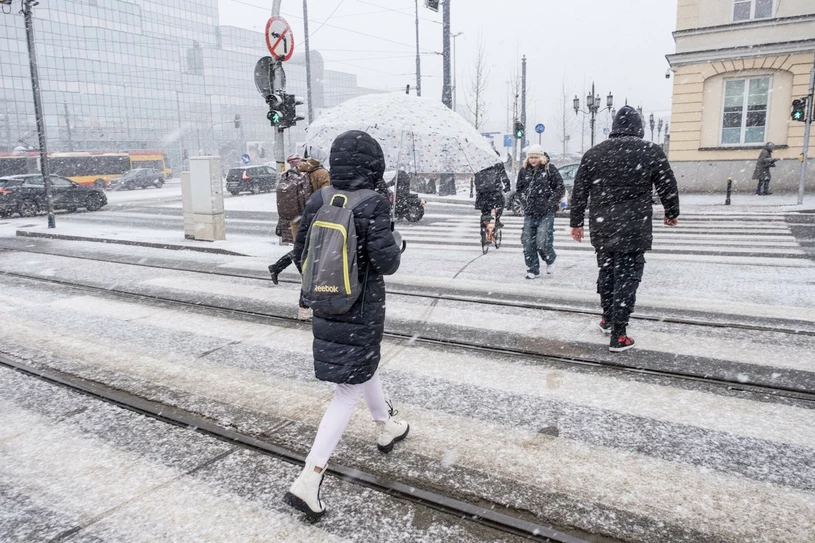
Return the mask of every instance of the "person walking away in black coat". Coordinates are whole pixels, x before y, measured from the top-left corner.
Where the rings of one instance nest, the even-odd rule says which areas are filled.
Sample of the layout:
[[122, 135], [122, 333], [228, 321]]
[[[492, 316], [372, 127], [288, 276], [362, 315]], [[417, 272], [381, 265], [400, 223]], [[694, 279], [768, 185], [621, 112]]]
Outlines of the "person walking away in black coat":
[[627, 325], [635, 304], [637, 289], [642, 278], [645, 262], [644, 254], [652, 248], [652, 228], [653, 212], [652, 187], [656, 188], [665, 213], [664, 223], [668, 226], [677, 226], [679, 212], [679, 200], [676, 179], [666, 156], [660, 147], [642, 140], [644, 133], [642, 119], [635, 109], [625, 106], [617, 113], [608, 139], [589, 150], [583, 157], [576, 176], [571, 202], [571, 237], [578, 242], [583, 241], [585, 211], [590, 201], [590, 237], [596, 253], [599, 270], [597, 286], [603, 312], [600, 327], [603, 332], [611, 334], [609, 351], [621, 352], [634, 347], [634, 340], [627, 336]]
[[547, 274], [553, 273], [557, 255], [554, 248], [554, 226], [555, 214], [564, 195], [565, 189], [562, 177], [556, 167], [549, 163], [548, 157], [540, 145], [534, 144], [527, 149], [527, 157], [518, 175], [515, 192], [525, 201], [524, 210], [524, 224], [522, 234], [522, 241], [527, 271], [526, 279], [535, 279], [540, 277], [540, 260], [545, 261]]
[[500, 220], [505, 207], [505, 200], [503, 194], [511, 191], [511, 185], [503, 163], [499, 162], [492, 166], [478, 171], [474, 176], [474, 183], [476, 191], [475, 208], [481, 211], [480, 225], [487, 226], [491, 220], [493, 210], [495, 210], [496, 228], [500, 228], [504, 226]]
[[757, 180], [757, 184], [756, 195], [768, 195], [773, 193], [769, 191], [769, 186], [771, 178], [770, 168], [775, 167], [775, 164], [778, 159], [772, 158], [772, 153], [774, 149], [774, 143], [768, 142], [760, 152], [753, 175], [753, 180]]
[[[384, 196], [376, 193], [352, 209], [357, 236], [359, 279], [363, 291], [349, 311], [343, 314], [327, 314], [314, 309], [312, 325], [314, 366], [317, 379], [336, 384], [334, 396], [320, 424], [304, 469], [285, 496], [285, 501], [314, 519], [323, 515], [325, 507], [319, 495], [325, 467], [347, 426], [359, 398], [363, 396], [374, 421], [378, 426], [377, 447], [383, 454], [391, 451], [395, 443], [405, 438], [409, 431], [409, 424], [393, 419], [394, 412], [385, 398], [378, 371], [381, 356], [380, 347], [384, 332], [386, 294], [384, 276], [394, 274], [400, 265], [401, 244], [394, 238], [389, 215], [390, 205]], [[374, 190], [381, 183], [386, 161], [380, 145], [366, 132], [350, 131], [339, 135], [332, 145], [330, 158], [332, 187], [345, 193], [365, 189]], [[323, 204], [322, 194], [318, 193], [309, 200], [295, 242], [295, 263], [301, 271], [306, 239], [315, 216]]]

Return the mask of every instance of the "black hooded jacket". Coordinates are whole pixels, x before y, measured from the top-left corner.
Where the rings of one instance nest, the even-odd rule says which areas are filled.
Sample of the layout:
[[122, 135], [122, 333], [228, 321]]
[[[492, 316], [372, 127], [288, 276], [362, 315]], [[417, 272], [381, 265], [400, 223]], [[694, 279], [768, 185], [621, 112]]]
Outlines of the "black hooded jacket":
[[655, 187], [665, 210], [665, 216], [672, 219], [679, 216], [679, 200], [676, 179], [666, 156], [660, 147], [642, 140], [644, 132], [641, 118], [637, 111], [629, 106], [625, 106], [616, 115], [609, 139], [597, 145], [585, 153], [576, 176], [571, 201], [571, 228], [584, 227], [585, 212], [590, 200], [590, 233], [592, 245], [599, 252], [621, 252], [626, 253], [647, 251], [651, 249], [653, 240], [652, 227], [653, 214], [652, 187]]
[[[354, 210], [355, 226], [357, 234], [359, 279], [363, 286], [362, 294], [347, 314], [335, 315], [322, 314], [315, 310], [313, 317], [313, 350], [316, 377], [320, 380], [347, 384], [365, 383], [373, 376], [380, 362], [380, 345], [384, 332], [385, 310], [385, 284], [383, 276], [395, 273], [400, 265], [400, 250], [391, 231], [390, 206], [384, 195], [368, 199]], [[365, 132], [350, 131], [342, 134], [333, 142], [330, 159], [331, 186], [341, 191], [372, 190], [381, 185], [385, 166], [384, 155], [378, 143]], [[318, 193], [311, 197], [306, 206], [293, 251], [295, 263], [301, 269], [306, 237], [316, 214], [322, 205], [322, 196]]]

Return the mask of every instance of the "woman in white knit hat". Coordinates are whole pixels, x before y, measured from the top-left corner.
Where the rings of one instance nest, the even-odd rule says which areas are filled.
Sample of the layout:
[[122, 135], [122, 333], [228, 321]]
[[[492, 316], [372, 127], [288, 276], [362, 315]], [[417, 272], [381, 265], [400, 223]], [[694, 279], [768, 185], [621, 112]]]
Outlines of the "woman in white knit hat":
[[534, 144], [527, 149], [527, 157], [517, 179], [516, 190], [525, 201], [522, 240], [527, 270], [526, 279], [535, 279], [539, 277], [541, 269], [540, 260], [545, 261], [547, 274], [552, 274], [557, 256], [554, 247], [554, 225], [555, 213], [565, 192], [563, 181], [558, 169], [549, 163], [549, 158], [540, 145]]

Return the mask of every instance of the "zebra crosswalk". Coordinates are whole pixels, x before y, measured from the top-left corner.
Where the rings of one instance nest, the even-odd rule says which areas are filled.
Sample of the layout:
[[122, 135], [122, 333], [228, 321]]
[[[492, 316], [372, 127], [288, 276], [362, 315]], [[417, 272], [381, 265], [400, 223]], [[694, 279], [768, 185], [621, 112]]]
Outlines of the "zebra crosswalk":
[[[659, 219], [654, 221], [654, 241], [651, 256], [670, 255], [679, 259], [719, 261], [725, 263], [740, 263], [746, 259], [752, 263], [761, 263], [769, 265], [801, 267], [814, 265], [796, 239], [782, 215], [720, 215], [698, 214], [681, 216], [679, 227], [666, 228]], [[477, 216], [431, 216], [429, 221], [416, 224], [400, 224], [399, 229], [405, 239], [413, 248], [470, 250], [480, 250], [480, 231]], [[589, 242], [578, 244], [571, 239], [568, 217], [556, 217], [554, 235], [556, 250], [560, 253], [594, 252]], [[504, 224], [502, 251], [522, 251], [523, 217], [506, 216], [501, 219]]]

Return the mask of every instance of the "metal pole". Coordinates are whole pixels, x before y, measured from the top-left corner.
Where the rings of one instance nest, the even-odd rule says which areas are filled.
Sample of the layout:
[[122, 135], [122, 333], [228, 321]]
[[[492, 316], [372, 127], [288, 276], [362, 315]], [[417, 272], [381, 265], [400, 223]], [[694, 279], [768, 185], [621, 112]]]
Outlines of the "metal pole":
[[728, 177], [726, 194], [726, 198], [725, 205], [731, 205], [732, 182], [732, 177]]
[[[595, 132], [596, 116], [597, 106], [596, 104], [589, 108], [591, 113], [590, 125], [591, 137], [590, 143], [593, 148], [595, 144]], [[592, 101], [596, 95], [595, 89], [595, 85], [596, 84], [592, 83]]]
[[178, 91], [175, 91], [176, 97], [177, 112], [177, 116], [179, 135], [179, 157], [180, 171], [184, 171], [184, 167], [183, 148], [184, 150], [183, 131], [181, 121], [180, 101]]
[[453, 108], [452, 99], [451, 76], [451, 8], [451, 0], [445, 0], [443, 11], [443, 88], [442, 101], [444, 105], [451, 109]]
[[10, 127], [10, 117], [7, 110], [5, 115], [6, 133], [8, 148], [8, 152], [12, 152], [14, 147], [12, 141]]
[[303, 5], [304, 31], [305, 35], [304, 42], [305, 50], [306, 68], [307, 90], [307, 106], [308, 121], [309, 125], [313, 122], [312, 85], [311, 64], [310, 59], [309, 30], [307, 0], [303, 0]]
[[421, 70], [420, 49], [419, 42], [420, 44], [419, 21], [419, 13], [418, 0], [415, 0], [415, 16], [416, 38], [416, 88], [417, 96], [421, 96]]
[[74, 148], [73, 147], [72, 136], [70, 122], [69, 113], [68, 109], [67, 102], [64, 101], [63, 106], [64, 104], [64, 112], [66, 125], [68, 146], [68, 151], [73, 152]]
[[807, 99], [807, 105], [805, 131], [803, 145], [803, 161], [801, 167], [799, 182], [798, 199], [798, 204], [801, 205], [803, 204], [808, 162], [808, 155], [810, 140], [813, 113], [815, 96], [815, 61], [811, 70], [810, 79], [810, 84]]
[[457, 80], [456, 57], [456, 39], [460, 33], [452, 36], [452, 59], [453, 65], [452, 74], [453, 96], [453, 110], [456, 111], [457, 109]]
[[22, 11], [24, 16], [29, 55], [31, 80], [40, 151], [41, 169], [45, 185], [48, 220], [48, 228], [56, 228], [53, 204], [53, 197], [47, 153], [45, 125], [43, 116], [34, 38], [32, 16], [32, 7], [39, 3], [35, 0], [22, 0]]
[[[522, 84], [521, 111], [521, 121], [524, 126], [524, 131], [528, 130], [527, 123], [527, 111], [526, 107], [527, 97], [526, 87], [527, 77], [527, 60], [524, 54], [522, 58]], [[523, 148], [525, 141], [521, 141], [521, 147]]]

